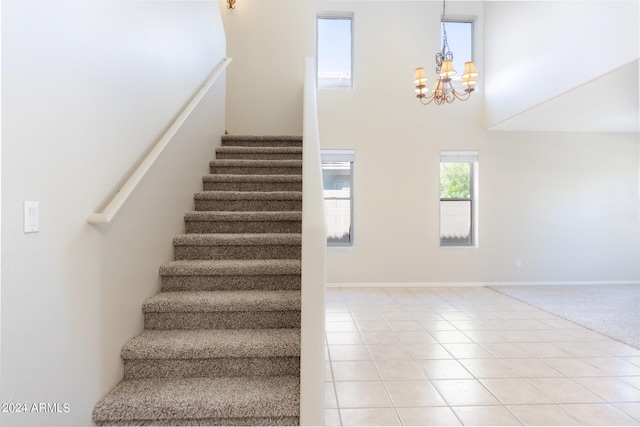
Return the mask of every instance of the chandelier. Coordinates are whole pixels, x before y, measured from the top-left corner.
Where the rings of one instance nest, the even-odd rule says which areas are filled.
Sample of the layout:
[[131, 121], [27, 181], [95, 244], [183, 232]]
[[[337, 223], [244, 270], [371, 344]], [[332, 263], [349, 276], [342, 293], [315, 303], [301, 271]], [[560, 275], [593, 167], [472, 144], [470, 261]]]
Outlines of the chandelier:
[[452, 85], [452, 78], [457, 72], [454, 68], [452, 63], [453, 59], [453, 54], [449, 49], [445, 24], [445, 6], [446, 0], [443, 0], [443, 5], [441, 22], [442, 26], [442, 50], [436, 54], [436, 71], [438, 78], [431, 94], [428, 94], [430, 90], [426, 85], [428, 79], [425, 74], [423, 66], [416, 68], [414, 80], [416, 96], [422, 104], [426, 105], [432, 102], [437, 105], [441, 105], [445, 103], [452, 103], [457, 99], [463, 101], [467, 100], [474, 90], [473, 86], [478, 83], [475, 79], [479, 74], [473, 61], [465, 62], [464, 68], [460, 84], [465, 88], [462, 92], [458, 92]]

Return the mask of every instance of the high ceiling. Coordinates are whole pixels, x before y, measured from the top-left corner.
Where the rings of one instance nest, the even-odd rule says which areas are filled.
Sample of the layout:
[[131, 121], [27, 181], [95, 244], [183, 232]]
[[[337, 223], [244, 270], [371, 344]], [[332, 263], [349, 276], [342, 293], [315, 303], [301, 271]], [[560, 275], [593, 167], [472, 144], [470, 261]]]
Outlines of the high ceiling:
[[560, 131], [583, 132], [640, 132], [639, 87], [639, 60], [619, 68], [517, 114], [488, 128], [489, 130], [504, 131]]

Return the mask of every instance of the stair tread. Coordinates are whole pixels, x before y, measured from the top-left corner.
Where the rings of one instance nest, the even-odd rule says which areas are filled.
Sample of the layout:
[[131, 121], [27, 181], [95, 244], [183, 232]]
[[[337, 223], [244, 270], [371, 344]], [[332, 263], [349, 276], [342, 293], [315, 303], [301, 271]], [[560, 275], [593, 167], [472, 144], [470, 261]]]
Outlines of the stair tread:
[[302, 147], [275, 147], [277, 146], [269, 147], [270, 146], [258, 147], [234, 146], [223, 146], [216, 148], [216, 153], [266, 153], [270, 154], [274, 153], [281, 154], [298, 154], [302, 153]]
[[174, 237], [173, 242], [174, 246], [246, 246], [269, 245], [301, 245], [301, 233], [243, 233], [233, 234], [211, 233], [192, 233]]
[[203, 182], [302, 182], [302, 175], [281, 175], [277, 174], [269, 175], [257, 175], [235, 174], [205, 174], [203, 177]]
[[257, 260], [249, 259], [251, 260], [182, 260], [166, 262], [160, 268], [160, 275], [182, 275], [186, 276], [199, 275], [248, 275], [252, 276], [264, 274], [271, 275], [280, 275], [301, 274], [301, 264], [300, 260], [281, 259]]
[[250, 159], [217, 159], [210, 161], [210, 166], [232, 166], [255, 167], [265, 167], [269, 168], [278, 167], [287, 167], [298, 168], [302, 167], [302, 160], [292, 160], [288, 159], [276, 160]]
[[181, 313], [206, 312], [259, 312], [300, 310], [301, 294], [299, 290], [244, 290], [240, 291], [179, 291], [161, 292], [147, 299], [143, 304], [142, 309], [144, 313], [160, 312]]
[[279, 191], [265, 192], [243, 191], [203, 191], [194, 193], [194, 200], [231, 200], [235, 201], [240, 200], [302, 200], [302, 192], [298, 191]]
[[221, 141], [291, 141], [302, 142], [302, 136], [296, 135], [248, 135], [230, 134], [226, 134], [221, 136]]
[[302, 213], [299, 211], [257, 211], [253, 212], [249, 211], [245, 212], [241, 211], [190, 211], [185, 214], [185, 220], [192, 221], [277, 221], [300, 221], [302, 218]]
[[300, 329], [214, 329], [212, 330], [146, 330], [140, 335], [131, 340], [123, 346], [121, 353], [122, 359], [183, 359], [208, 358], [274, 357], [295, 357], [300, 355]]
[[147, 420], [151, 421], [197, 419], [272, 418], [299, 417], [299, 395], [300, 391], [299, 376], [278, 376], [276, 377], [233, 377], [211, 378], [155, 378], [124, 380], [98, 402], [93, 412], [94, 422], [120, 422], [124, 420]]

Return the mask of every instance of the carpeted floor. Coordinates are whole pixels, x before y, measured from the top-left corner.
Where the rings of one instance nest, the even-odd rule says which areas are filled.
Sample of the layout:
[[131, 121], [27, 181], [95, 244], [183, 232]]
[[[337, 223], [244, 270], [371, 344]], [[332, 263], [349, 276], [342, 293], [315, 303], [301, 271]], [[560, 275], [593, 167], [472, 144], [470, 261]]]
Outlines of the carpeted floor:
[[489, 288], [546, 311], [634, 347], [640, 349], [640, 285], [540, 285], [522, 286], [493, 286]]

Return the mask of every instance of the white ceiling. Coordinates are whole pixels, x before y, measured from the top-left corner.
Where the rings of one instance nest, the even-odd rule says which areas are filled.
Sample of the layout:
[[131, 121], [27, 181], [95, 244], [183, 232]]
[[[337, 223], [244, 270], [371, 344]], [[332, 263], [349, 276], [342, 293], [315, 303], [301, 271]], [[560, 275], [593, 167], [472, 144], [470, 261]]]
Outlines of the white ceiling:
[[[489, 127], [488, 130], [503, 131], [550, 131], [591, 132], [640, 132], [639, 87], [639, 59], [561, 94]], [[562, 76], [563, 79], [570, 79], [572, 76]]]

